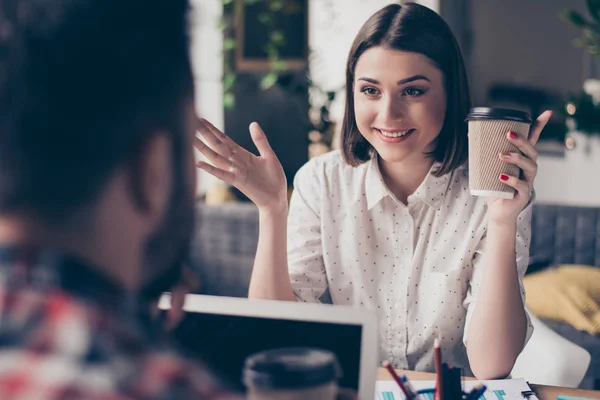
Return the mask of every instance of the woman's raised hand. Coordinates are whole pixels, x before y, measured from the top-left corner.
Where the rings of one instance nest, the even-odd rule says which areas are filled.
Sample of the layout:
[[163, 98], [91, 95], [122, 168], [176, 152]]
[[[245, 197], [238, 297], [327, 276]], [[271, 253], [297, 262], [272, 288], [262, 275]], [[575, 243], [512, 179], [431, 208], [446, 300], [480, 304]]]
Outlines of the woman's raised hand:
[[219, 179], [234, 186], [247, 196], [261, 211], [272, 212], [277, 212], [287, 208], [287, 181], [281, 164], [269, 144], [266, 135], [256, 121], [249, 128], [252, 139], [258, 150], [260, 155], [256, 156], [239, 145], [205, 119], [199, 119], [198, 130], [204, 141], [196, 137], [193, 146], [200, 151], [210, 163], [198, 161], [196, 165], [200, 168]]

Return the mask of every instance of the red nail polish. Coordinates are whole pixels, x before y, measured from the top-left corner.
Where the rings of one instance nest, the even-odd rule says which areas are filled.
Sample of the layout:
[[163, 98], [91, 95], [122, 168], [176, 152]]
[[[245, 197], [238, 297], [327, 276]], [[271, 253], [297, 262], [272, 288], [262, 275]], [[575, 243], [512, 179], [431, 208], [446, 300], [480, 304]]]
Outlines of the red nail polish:
[[510, 177], [504, 174], [502, 174], [501, 173], [500, 178], [503, 181], [507, 181], [509, 178]]
[[517, 134], [511, 131], [509, 133], [509, 137], [513, 139], [515, 139], [519, 136]]

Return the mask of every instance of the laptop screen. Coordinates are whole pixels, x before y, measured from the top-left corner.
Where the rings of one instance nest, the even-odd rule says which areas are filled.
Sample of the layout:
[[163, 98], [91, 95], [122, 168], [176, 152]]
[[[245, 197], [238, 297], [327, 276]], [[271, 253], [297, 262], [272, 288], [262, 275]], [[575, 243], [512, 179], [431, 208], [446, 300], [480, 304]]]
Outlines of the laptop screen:
[[321, 322], [277, 319], [257, 317], [192, 312], [188, 312], [174, 333], [174, 339], [186, 354], [199, 358], [217, 375], [233, 388], [243, 392], [242, 373], [245, 359], [256, 352], [283, 347], [311, 347], [329, 350], [337, 356], [343, 375], [338, 384], [342, 387], [357, 390], [359, 383], [362, 325]]

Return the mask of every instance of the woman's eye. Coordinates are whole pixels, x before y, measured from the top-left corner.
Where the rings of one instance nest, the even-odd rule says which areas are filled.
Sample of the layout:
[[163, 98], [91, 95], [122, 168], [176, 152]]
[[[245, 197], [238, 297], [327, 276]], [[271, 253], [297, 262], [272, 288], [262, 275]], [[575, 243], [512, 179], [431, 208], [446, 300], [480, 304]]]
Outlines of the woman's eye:
[[375, 96], [379, 94], [378, 90], [372, 87], [365, 87], [361, 89], [361, 92], [366, 94], [368, 96]]
[[404, 90], [404, 94], [407, 96], [412, 97], [416, 97], [421, 95], [424, 94], [424, 91], [420, 89], [416, 88], [407, 88]]

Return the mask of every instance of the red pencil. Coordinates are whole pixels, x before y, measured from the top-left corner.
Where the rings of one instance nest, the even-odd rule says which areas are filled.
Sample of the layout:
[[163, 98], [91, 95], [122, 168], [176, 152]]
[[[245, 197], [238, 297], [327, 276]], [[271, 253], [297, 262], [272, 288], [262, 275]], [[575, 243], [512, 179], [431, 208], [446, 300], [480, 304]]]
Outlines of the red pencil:
[[444, 400], [443, 385], [443, 373], [442, 362], [441, 349], [440, 344], [437, 338], [434, 341], [434, 357], [436, 377], [436, 389], [434, 395], [434, 400]]
[[412, 396], [410, 392], [407, 389], [400, 378], [396, 373], [389, 361], [384, 361], [383, 365], [389, 372], [392, 377], [396, 382], [405, 396], [408, 400], [412, 400]]

